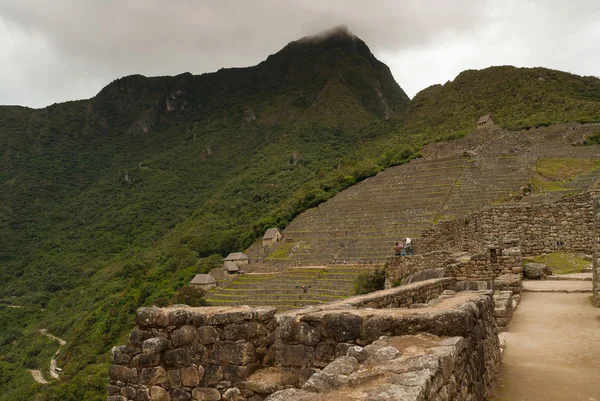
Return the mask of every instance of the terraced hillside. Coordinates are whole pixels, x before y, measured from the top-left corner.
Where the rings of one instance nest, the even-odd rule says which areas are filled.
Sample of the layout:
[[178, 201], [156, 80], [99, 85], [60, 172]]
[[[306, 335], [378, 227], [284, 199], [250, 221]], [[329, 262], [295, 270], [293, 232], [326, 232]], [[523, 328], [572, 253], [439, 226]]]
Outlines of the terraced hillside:
[[[536, 161], [545, 158], [600, 159], [600, 146], [573, 146], [579, 139], [598, 129], [597, 125], [567, 124], [535, 130], [514, 132], [497, 129], [485, 129], [458, 140], [430, 145], [423, 150], [425, 157], [406, 164], [388, 169], [340, 193], [327, 202], [298, 216], [285, 230], [287, 259], [290, 264], [315, 265], [336, 261], [357, 262], [381, 262], [391, 254], [394, 243], [404, 237], [418, 237], [422, 231], [441, 219], [459, 218], [486, 205], [520, 198], [521, 188], [529, 183], [536, 169]], [[565, 184], [573, 192], [585, 190], [597, 179], [600, 171], [594, 169]], [[539, 202], [554, 196], [531, 198]]]
[[271, 273], [251, 273], [238, 276], [223, 288], [217, 288], [208, 292], [207, 301], [214, 306], [243, 305], [261, 306], [266, 305], [275, 306], [281, 309], [292, 309], [308, 305], [325, 303], [351, 296], [356, 276], [366, 270], [375, 269], [375, 265], [344, 265], [346, 266], [308, 267], [294, 267]]

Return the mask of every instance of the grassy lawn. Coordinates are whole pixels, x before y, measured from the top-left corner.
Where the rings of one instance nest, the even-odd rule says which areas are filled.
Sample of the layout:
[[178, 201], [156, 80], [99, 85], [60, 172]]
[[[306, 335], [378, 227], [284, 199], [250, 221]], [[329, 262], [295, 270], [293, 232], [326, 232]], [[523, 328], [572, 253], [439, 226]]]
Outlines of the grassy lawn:
[[524, 258], [524, 264], [533, 263], [542, 263], [550, 266], [555, 274], [580, 273], [582, 268], [590, 267], [591, 262], [579, 257], [574, 253], [570, 253], [556, 252], [558, 253], [553, 253], [542, 256], [528, 257]]
[[535, 191], [540, 192], [568, 191], [571, 189], [563, 187], [563, 184], [572, 180], [578, 176], [600, 167], [600, 161], [589, 159], [557, 158], [548, 158], [544, 159], [539, 159], [536, 164], [536, 173], [532, 179], [532, 183]]

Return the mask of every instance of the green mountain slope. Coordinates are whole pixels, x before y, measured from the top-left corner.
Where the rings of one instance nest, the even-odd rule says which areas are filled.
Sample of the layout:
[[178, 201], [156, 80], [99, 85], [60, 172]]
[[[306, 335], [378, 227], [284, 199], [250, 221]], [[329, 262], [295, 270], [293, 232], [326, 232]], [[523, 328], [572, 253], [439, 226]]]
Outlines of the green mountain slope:
[[[542, 124], [574, 120], [600, 121], [599, 80], [539, 69], [553, 85], [542, 85], [533, 71], [505, 67], [462, 73], [454, 82], [426, 89], [410, 101], [382, 62], [377, 61], [364, 42], [340, 28], [323, 35], [293, 42], [255, 67], [221, 70], [211, 74], [148, 78], [134, 75], [114, 81], [92, 99], [55, 105], [39, 110], [0, 106], [0, 281], [0, 400], [38, 399], [43, 400], [103, 400], [109, 348], [120, 342], [131, 325], [131, 314], [139, 306], [165, 302], [196, 273], [210, 269], [224, 253], [246, 247], [269, 226], [285, 226], [293, 217], [347, 187], [390, 166], [410, 160], [428, 142], [465, 135], [480, 115], [492, 112], [497, 123], [507, 127]], [[49, 343], [37, 332], [44, 327], [68, 341], [57, 359], [66, 372], [59, 383], [39, 387], [25, 370], [46, 368], [58, 345]], [[506, 82], [514, 82], [515, 90], [508, 90]]]

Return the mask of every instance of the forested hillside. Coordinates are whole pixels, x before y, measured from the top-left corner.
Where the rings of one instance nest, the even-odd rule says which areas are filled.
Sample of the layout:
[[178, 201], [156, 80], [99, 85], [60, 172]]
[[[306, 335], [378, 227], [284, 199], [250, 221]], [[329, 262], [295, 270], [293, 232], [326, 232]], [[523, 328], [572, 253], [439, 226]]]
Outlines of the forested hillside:
[[[194, 275], [221, 263], [221, 255], [244, 248], [271, 226], [284, 227], [293, 217], [347, 187], [390, 166], [409, 161], [428, 142], [459, 137], [471, 132], [478, 117], [491, 112], [497, 124], [513, 129], [570, 121], [600, 121], [600, 80], [543, 69], [492, 68], [461, 73], [455, 81], [427, 88], [410, 101], [386, 67], [374, 57], [365, 43], [341, 28], [326, 35], [295, 41], [254, 68], [224, 69], [212, 74], [149, 78], [134, 75], [113, 81], [92, 99], [53, 105], [39, 110], [16, 107], [0, 107], [0, 282], [0, 400], [103, 400], [109, 349], [132, 327], [132, 313], [138, 306], [166, 303]], [[42, 327], [68, 341], [57, 360], [66, 369], [60, 382], [45, 386], [35, 384], [26, 369], [44, 369], [59, 346], [38, 333]]]

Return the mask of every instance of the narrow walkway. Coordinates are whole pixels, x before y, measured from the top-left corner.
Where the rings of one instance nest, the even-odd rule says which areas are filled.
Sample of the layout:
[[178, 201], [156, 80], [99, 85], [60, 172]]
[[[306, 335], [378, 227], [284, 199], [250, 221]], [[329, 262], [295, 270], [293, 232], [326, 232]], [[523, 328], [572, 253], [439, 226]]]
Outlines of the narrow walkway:
[[600, 401], [600, 381], [598, 377], [600, 370], [600, 309], [593, 307], [589, 301], [590, 293], [559, 293], [525, 292], [506, 334], [506, 344], [499, 383], [496, 388], [495, 401]]
[[38, 383], [41, 384], [48, 384], [50, 383], [46, 380], [45, 379], [42, 374], [39, 370], [28, 370], [32, 375], [34, 380]]

